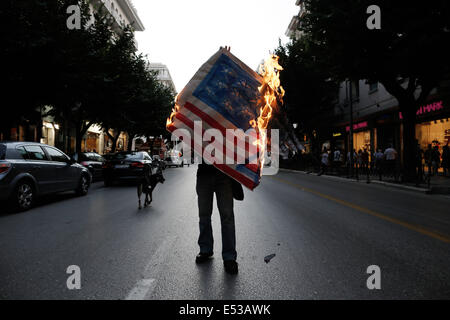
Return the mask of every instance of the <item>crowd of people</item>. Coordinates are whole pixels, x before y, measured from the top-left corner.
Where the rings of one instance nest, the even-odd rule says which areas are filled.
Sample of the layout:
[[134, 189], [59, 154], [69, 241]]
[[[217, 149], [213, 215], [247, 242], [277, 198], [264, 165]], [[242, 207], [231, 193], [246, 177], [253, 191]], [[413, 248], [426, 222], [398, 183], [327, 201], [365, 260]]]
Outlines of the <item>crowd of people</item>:
[[[399, 155], [396, 149], [390, 144], [385, 150], [379, 149], [370, 154], [367, 148], [359, 149], [358, 152], [354, 149], [345, 156], [342, 149], [336, 148], [331, 152], [325, 147], [320, 156], [321, 170], [320, 168], [319, 176], [330, 170], [332, 170], [339, 174], [346, 168], [349, 173], [352, 165], [355, 174], [374, 174], [378, 175], [381, 181], [383, 175], [393, 176], [397, 181], [398, 175]], [[426, 150], [423, 150], [417, 142], [416, 159], [416, 171], [419, 179], [423, 180], [425, 176], [425, 171], [428, 176], [438, 175], [439, 168], [443, 168], [443, 176], [450, 176], [450, 150], [449, 143], [442, 147], [442, 153], [439, 149], [439, 146], [433, 146], [429, 144]]]

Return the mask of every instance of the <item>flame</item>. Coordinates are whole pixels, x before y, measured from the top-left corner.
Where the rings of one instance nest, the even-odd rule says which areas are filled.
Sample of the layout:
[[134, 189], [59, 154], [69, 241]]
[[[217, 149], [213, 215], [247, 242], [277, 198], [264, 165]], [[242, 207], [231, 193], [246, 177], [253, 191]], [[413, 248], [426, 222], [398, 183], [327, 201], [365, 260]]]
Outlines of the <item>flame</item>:
[[[178, 113], [180, 109], [179, 105], [175, 102], [174, 108], [172, 109], [172, 113], [170, 115], [167, 119], [166, 124], [166, 128], [173, 124], [173, 119], [177, 113]], [[177, 101], [178, 101], [178, 94], [175, 98], [175, 101]]]
[[260, 109], [259, 116], [256, 120], [251, 120], [250, 125], [258, 132], [258, 138], [255, 142], [255, 145], [259, 146], [260, 153], [261, 169], [264, 165], [264, 159], [267, 136], [266, 130], [268, 126], [269, 122], [272, 117], [274, 108], [276, 108], [278, 104], [278, 99], [282, 104], [285, 91], [281, 85], [280, 77], [280, 73], [283, 69], [278, 61], [279, 57], [273, 54], [268, 58], [266, 59], [263, 65], [260, 65], [259, 72], [263, 78], [263, 82], [262, 86], [258, 88], [263, 97], [263, 105]]

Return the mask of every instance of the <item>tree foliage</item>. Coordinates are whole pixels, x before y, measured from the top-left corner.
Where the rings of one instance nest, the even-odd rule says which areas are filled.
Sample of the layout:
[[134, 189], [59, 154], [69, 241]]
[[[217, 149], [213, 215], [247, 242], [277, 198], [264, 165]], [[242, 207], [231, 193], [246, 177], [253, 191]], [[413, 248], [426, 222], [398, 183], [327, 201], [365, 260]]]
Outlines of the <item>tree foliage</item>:
[[330, 72], [328, 66], [318, 63], [317, 58], [306, 37], [296, 40], [294, 40], [284, 46], [280, 44], [275, 52], [280, 58], [280, 63], [284, 69], [281, 73], [280, 78], [282, 85], [286, 91], [285, 100], [284, 98], [286, 114], [292, 123], [298, 123], [298, 132], [306, 135], [312, 140], [318, 137], [321, 133], [326, 134], [329, 128], [329, 124], [332, 120], [333, 110], [334, 105], [337, 98], [338, 86], [337, 81], [332, 81]]
[[[81, 140], [91, 124], [101, 125], [108, 134], [110, 129], [118, 136], [121, 132], [129, 132], [130, 136], [149, 135], [164, 132], [165, 119], [170, 112], [174, 99], [174, 93], [162, 86], [148, 69], [147, 58], [137, 53], [133, 31], [130, 26], [124, 26], [120, 33], [113, 31], [111, 19], [99, 7], [93, 22], [87, 0], [66, 0], [44, 1], [6, 0], [0, 10], [0, 20], [7, 25], [3, 29], [8, 31], [2, 41], [0, 54], [6, 82], [4, 101], [10, 106], [0, 120], [0, 131], [6, 133], [13, 123], [19, 123], [25, 119], [29, 121], [36, 116], [36, 110], [47, 105], [46, 114], [54, 117], [57, 122], [63, 124], [66, 134], [70, 134], [69, 128], [75, 128], [77, 152], [81, 150]], [[67, 7], [76, 4], [81, 8], [81, 20], [82, 28], [73, 30], [67, 28]]]
[[[450, 6], [447, 0], [431, 0], [426, 3], [414, 2], [402, 0], [393, 1], [387, 0], [352, 0], [344, 1], [322, 0], [305, 0], [307, 14], [302, 18], [301, 29], [307, 35], [318, 60], [329, 65], [334, 78], [341, 80], [346, 79], [358, 80], [366, 79], [372, 82], [379, 82], [399, 101], [399, 108], [403, 114], [403, 138], [405, 175], [412, 176], [414, 169], [414, 156], [415, 120], [416, 110], [429, 96], [432, 89], [437, 87], [444, 77], [449, 74], [449, 62], [450, 50], [448, 45], [450, 38]], [[378, 5], [381, 10], [381, 29], [370, 30], [366, 24], [368, 18], [367, 9], [370, 5]]]

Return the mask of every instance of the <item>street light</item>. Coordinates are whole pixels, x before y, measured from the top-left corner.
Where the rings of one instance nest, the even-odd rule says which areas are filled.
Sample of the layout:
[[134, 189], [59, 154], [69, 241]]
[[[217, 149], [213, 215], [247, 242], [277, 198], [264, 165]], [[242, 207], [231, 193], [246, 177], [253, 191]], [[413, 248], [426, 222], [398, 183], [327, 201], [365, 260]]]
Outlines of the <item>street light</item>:
[[294, 129], [297, 129], [298, 125], [298, 123], [294, 123], [293, 126]]

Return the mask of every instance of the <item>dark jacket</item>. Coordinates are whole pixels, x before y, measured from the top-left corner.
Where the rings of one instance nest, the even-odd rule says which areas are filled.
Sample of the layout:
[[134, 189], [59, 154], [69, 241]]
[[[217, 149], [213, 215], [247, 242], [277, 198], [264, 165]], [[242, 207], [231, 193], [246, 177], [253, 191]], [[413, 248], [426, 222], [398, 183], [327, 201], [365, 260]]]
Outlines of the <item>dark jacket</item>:
[[[224, 174], [218, 169], [212, 165], [208, 165], [208, 164], [203, 163], [198, 165], [198, 168], [197, 175], [201, 176], [202, 175]], [[227, 177], [232, 180], [233, 198], [236, 200], [240, 201], [244, 200], [244, 192], [241, 184], [235, 180], [230, 177]]]

